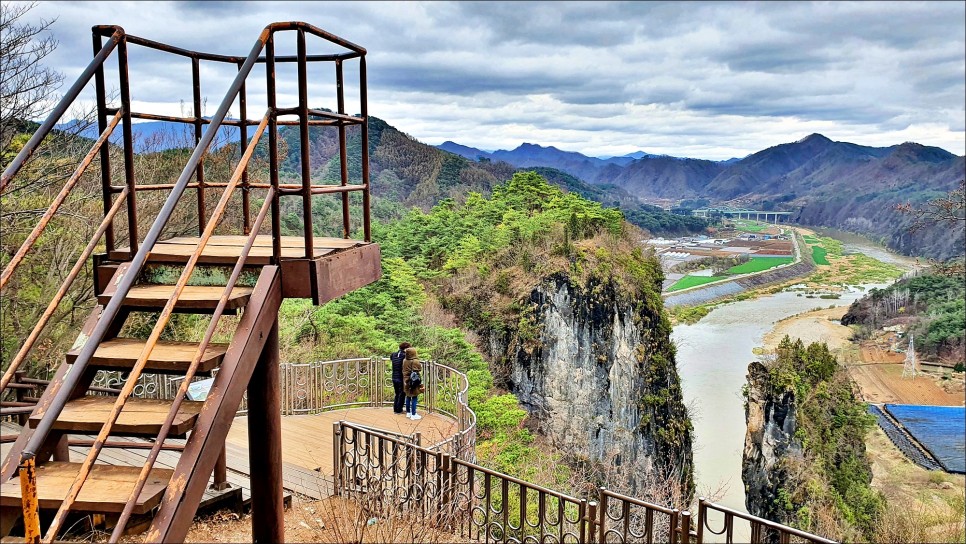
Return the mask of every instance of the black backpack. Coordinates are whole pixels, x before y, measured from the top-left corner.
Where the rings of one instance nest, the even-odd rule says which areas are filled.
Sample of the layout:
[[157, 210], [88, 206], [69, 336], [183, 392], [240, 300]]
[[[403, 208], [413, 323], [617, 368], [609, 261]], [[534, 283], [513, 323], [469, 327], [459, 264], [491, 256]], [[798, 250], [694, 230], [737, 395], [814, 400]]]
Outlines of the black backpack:
[[422, 382], [421, 376], [419, 372], [413, 369], [410, 374], [409, 379], [409, 383], [410, 387], [419, 387]]

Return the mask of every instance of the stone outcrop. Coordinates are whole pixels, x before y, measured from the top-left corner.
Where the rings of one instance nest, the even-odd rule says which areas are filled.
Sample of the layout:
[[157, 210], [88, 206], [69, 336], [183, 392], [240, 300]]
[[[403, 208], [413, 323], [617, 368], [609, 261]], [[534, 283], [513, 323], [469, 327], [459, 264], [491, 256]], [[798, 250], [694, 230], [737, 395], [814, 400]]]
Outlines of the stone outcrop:
[[682, 398], [668, 320], [661, 315], [659, 298], [636, 300], [611, 281], [590, 280], [587, 286], [575, 286], [565, 274], [555, 274], [533, 289], [529, 296], [530, 310], [517, 331], [490, 331], [488, 335], [490, 358], [506, 369], [506, 386], [515, 394], [539, 429], [555, 446], [581, 460], [605, 466], [612, 477], [619, 475], [622, 491], [633, 493], [644, 492], [654, 482], [680, 482], [681, 497], [693, 496], [692, 429]]
[[788, 511], [780, 492], [789, 483], [789, 466], [802, 458], [803, 451], [801, 442], [795, 437], [797, 408], [794, 391], [773, 391], [769, 384], [768, 371], [760, 362], [752, 362], [748, 369], [748, 385], [745, 409], [747, 428], [743, 454], [742, 477], [745, 486], [746, 506], [749, 513], [781, 523], [789, 523]]

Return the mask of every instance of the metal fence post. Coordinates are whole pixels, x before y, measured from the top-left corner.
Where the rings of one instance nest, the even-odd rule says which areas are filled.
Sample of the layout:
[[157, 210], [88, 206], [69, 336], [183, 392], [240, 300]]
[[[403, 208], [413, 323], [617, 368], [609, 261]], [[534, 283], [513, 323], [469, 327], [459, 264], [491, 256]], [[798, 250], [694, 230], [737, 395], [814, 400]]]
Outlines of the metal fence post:
[[597, 521], [598, 529], [600, 537], [600, 541], [605, 541], [606, 537], [607, 507], [608, 509], [608, 498], [605, 487], [599, 487], [599, 501]]
[[341, 488], [340, 482], [341, 476], [341, 458], [340, 451], [342, 447], [342, 432], [341, 423], [337, 421], [333, 423], [333, 494], [337, 496], [341, 495]]
[[583, 540], [582, 541], [586, 543], [591, 543], [596, 542], [598, 501], [590, 501], [588, 502], [582, 498], [581, 503], [586, 503], [585, 510], [586, 514], [582, 519], [585, 528], [579, 532]]
[[689, 510], [683, 510], [680, 515], [681, 519], [680, 526], [680, 537], [679, 542], [682, 544], [690, 544], [690, 536], [691, 514]]
[[668, 542], [675, 543], [679, 527], [679, 520], [680, 512], [677, 508], [673, 508], [670, 516], [670, 520], [668, 538]]
[[24, 542], [31, 543], [41, 543], [41, 538], [36, 474], [35, 469], [35, 459], [31, 456], [24, 461], [20, 468], [20, 480], [24, 529]]
[[699, 502], [696, 535], [696, 544], [703, 544], [703, 536], [707, 513], [706, 500], [704, 497], [699, 497], [698, 504]]

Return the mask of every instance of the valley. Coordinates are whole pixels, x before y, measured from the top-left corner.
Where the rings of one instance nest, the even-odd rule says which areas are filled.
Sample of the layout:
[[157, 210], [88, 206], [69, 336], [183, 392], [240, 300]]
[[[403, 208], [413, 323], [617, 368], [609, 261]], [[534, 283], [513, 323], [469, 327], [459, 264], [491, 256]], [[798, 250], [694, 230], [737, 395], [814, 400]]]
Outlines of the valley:
[[559, 169], [594, 185], [606, 184], [627, 192], [647, 202], [657, 202], [670, 207], [701, 199], [706, 203], [792, 212], [792, 222], [814, 227], [832, 227], [865, 235], [899, 253], [942, 259], [960, 255], [964, 242], [962, 233], [948, 232], [933, 224], [909, 233], [913, 219], [898, 212], [894, 207], [908, 202], [921, 203], [956, 188], [966, 176], [965, 159], [941, 149], [908, 142], [887, 147], [872, 147], [834, 141], [820, 134], [812, 134], [800, 140], [771, 147], [738, 159], [718, 161], [640, 154], [635, 157], [614, 157], [606, 160], [533, 144], [524, 144], [514, 150], [489, 153], [474, 149], [443, 144], [439, 146], [474, 160], [501, 160], [520, 167], [539, 165]]
[[[916, 260], [886, 252], [866, 242], [854, 240], [845, 243], [799, 228], [806, 243], [837, 247], [830, 266], [818, 266], [810, 276], [763, 291], [758, 291], [709, 307], [706, 314], [691, 324], [679, 321], [672, 336], [677, 346], [683, 392], [695, 424], [695, 468], [698, 493], [713, 497], [737, 509], [745, 509], [745, 498], [740, 474], [745, 418], [742, 407], [742, 389], [745, 385], [747, 364], [772, 351], [786, 334], [806, 342], [826, 342], [859, 385], [863, 400], [870, 402], [888, 402], [963, 405], [963, 375], [952, 373], [950, 369], [923, 365], [924, 375], [914, 380], [901, 379], [902, 356], [890, 354], [875, 342], [852, 344], [853, 330], [838, 323], [851, 302], [863, 296], [869, 289], [885, 285], [883, 276], [877, 276], [878, 283], [869, 283], [870, 275], [851, 264], [843, 253], [858, 255], [871, 254], [890, 261], [886, 263], [876, 260], [878, 270], [895, 269], [889, 276], [894, 279], [902, 271], [916, 268]], [[874, 463], [875, 485], [889, 496], [913, 496], [917, 485], [928, 479], [925, 471], [904, 458], [880, 430], [875, 430], [867, 444]], [[951, 489], [932, 483], [926, 487], [946, 500], [963, 491], [963, 477], [947, 474], [942, 477]], [[909, 475], [914, 484], [898, 485], [893, 475], [897, 471]]]

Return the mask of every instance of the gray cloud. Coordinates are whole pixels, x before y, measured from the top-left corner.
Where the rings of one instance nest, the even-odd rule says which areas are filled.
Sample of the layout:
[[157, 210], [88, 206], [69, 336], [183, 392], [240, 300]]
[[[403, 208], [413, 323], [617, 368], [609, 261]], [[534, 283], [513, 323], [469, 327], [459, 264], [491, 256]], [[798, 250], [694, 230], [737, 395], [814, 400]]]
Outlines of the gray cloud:
[[[741, 155], [816, 132], [866, 145], [891, 145], [908, 139], [966, 154], [966, 5], [961, 2], [770, 2], [760, 3], [700, 2], [168, 2], [41, 2], [29, 15], [36, 18], [58, 17], [52, 30], [61, 43], [50, 64], [73, 79], [91, 58], [90, 27], [95, 24], [120, 24], [128, 33], [192, 49], [239, 55], [247, 54], [261, 28], [273, 21], [304, 20], [368, 48], [369, 111], [428, 144], [449, 139], [480, 148], [513, 148], [524, 140], [592, 154], [621, 154], [637, 150], [720, 159]], [[137, 105], [176, 112], [191, 99], [189, 67], [184, 61], [132, 49], [132, 94]], [[203, 64], [203, 87], [211, 112], [234, 75], [232, 67]], [[313, 72], [312, 94], [332, 101], [331, 73]], [[295, 101], [296, 91], [286, 68], [278, 73], [283, 100]], [[250, 112], [265, 105], [260, 77], [251, 83]], [[294, 39], [282, 38], [277, 47], [279, 54], [294, 53]]]

